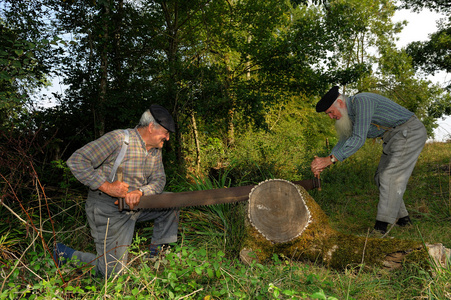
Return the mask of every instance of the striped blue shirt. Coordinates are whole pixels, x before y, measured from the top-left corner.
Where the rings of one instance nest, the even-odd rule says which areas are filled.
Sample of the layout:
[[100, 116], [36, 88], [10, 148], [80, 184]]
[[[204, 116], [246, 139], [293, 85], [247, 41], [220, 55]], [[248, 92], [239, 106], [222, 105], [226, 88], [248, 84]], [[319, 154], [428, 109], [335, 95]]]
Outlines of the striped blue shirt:
[[366, 138], [372, 138], [381, 137], [388, 128], [392, 128], [402, 124], [411, 118], [415, 114], [405, 108], [389, 99], [380, 95], [372, 93], [361, 93], [351, 97], [347, 97], [346, 102], [349, 116], [353, 124], [353, 131], [351, 137], [345, 140], [341, 140], [336, 144], [331, 153], [341, 162], [356, 152], [364, 145]]

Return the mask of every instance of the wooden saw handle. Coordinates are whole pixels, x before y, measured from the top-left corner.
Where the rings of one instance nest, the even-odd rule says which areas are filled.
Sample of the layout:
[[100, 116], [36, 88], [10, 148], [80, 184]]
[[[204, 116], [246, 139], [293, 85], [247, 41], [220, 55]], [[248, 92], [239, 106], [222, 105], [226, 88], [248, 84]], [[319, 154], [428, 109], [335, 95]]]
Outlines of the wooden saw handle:
[[[321, 191], [321, 185], [320, 174], [314, 176], [318, 179], [318, 191]], [[318, 158], [318, 156], [314, 156], [314, 158]]]
[[321, 191], [321, 185], [320, 174], [316, 175], [318, 176], [314, 176], [318, 179], [318, 191]]
[[[125, 201], [125, 199], [123, 198], [118, 198], [118, 208], [120, 212], [124, 209]], [[118, 181], [122, 182], [123, 180], [123, 171], [121, 167], [118, 167], [117, 172], [117, 177]]]

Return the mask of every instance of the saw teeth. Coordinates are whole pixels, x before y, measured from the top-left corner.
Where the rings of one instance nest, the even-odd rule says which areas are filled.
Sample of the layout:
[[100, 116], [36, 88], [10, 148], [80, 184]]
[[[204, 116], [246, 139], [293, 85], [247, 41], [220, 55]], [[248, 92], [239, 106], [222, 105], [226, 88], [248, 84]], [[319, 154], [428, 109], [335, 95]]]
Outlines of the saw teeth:
[[155, 211], [159, 211], [173, 209], [179, 209], [179, 210], [183, 208], [187, 209], [192, 208], [196, 208], [209, 207], [215, 205], [234, 204], [243, 203], [246, 201], [239, 201], [241, 202], [227, 203], [223, 203], [204, 205], [196, 205], [180, 207], [174, 206], [175, 207], [156, 208], [137, 208], [133, 210], [125, 209], [123, 210], [128, 212], [145, 211], [150, 210]]

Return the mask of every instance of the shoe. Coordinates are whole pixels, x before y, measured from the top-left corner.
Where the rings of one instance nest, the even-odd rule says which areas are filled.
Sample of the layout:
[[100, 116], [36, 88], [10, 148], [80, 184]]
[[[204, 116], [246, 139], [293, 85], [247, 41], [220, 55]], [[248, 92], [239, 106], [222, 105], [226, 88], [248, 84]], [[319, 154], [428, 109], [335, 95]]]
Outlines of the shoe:
[[379, 233], [384, 234], [388, 231], [387, 230], [388, 223], [386, 222], [376, 220], [376, 224], [375, 224], [373, 232], [375, 230], [381, 232]]
[[399, 218], [397, 222], [396, 221], [396, 225], [401, 226], [399, 227], [404, 227], [410, 225], [412, 225], [412, 222], [409, 216], [404, 216], [406, 217]]
[[75, 251], [75, 250], [61, 243], [57, 243], [55, 246], [53, 253], [53, 258], [57, 265], [60, 267], [67, 262], [67, 260], [71, 259]]
[[153, 258], [159, 256], [160, 254], [163, 250], [165, 248], [169, 245], [165, 244], [150, 244], [149, 249], [149, 258]]

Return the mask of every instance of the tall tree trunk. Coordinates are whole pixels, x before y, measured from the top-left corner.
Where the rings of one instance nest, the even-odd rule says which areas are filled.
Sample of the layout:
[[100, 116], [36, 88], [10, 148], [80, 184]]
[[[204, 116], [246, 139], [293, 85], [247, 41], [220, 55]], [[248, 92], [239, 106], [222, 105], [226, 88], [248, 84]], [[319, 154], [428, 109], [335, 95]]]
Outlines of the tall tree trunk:
[[200, 170], [201, 159], [200, 154], [200, 145], [199, 141], [197, 125], [194, 111], [191, 111], [190, 114], [192, 124], [194, 143], [195, 141], [196, 157], [196, 164], [197, 172], [201, 171]]
[[233, 122], [235, 113], [234, 102], [232, 99], [232, 107], [229, 109], [228, 114], [228, 126], [227, 145], [229, 146], [233, 146], [235, 142], [234, 128], [234, 124]]
[[230, 64], [229, 54], [226, 54], [225, 58], [226, 70], [226, 74], [224, 90], [225, 94], [229, 104], [228, 106], [227, 121], [227, 146], [231, 146], [235, 143], [234, 128], [234, 122], [233, 124], [235, 113], [235, 101], [233, 92], [231, 92], [231, 88], [233, 79], [233, 73]]
[[177, 83], [179, 82], [179, 72], [177, 67], [179, 62], [178, 47], [179, 49], [179, 8], [176, 2], [161, 1], [161, 8], [164, 15], [166, 26], [166, 34], [168, 45], [165, 51], [167, 56], [169, 72], [169, 77], [167, 83], [167, 89], [168, 100], [170, 107], [167, 108], [171, 113], [176, 123], [176, 137], [174, 143], [173, 143], [177, 157], [177, 163], [180, 171], [184, 170], [185, 161], [181, 146], [182, 134], [179, 126], [182, 123], [180, 111], [179, 94]]
[[[123, 21], [124, 13], [123, 4], [123, 0], [117, 0], [116, 11], [118, 12], [113, 15], [114, 20], [113, 24], [114, 26], [114, 30], [112, 33], [112, 38], [114, 42], [114, 58], [112, 62], [114, 69], [113, 71], [115, 83], [119, 90], [122, 90], [126, 80], [123, 80], [122, 75], [122, 71], [123, 55], [121, 50], [122, 28], [124, 20]], [[124, 101], [128, 101], [125, 98]]]
[[106, 97], [107, 89], [108, 67], [108, 49], [109, 29], [108, 22], [110, 18], [110, 10], [109, 6], [110, 2], [108, 0], [104, 5], [103, 27], [104, 33], [102, 39], [103, 42], [101, 54], [101, 65], [100, 67], [101, 71], [101, 75], [99, 91], [99, 100], [96, 120], [98, 121], [96, 130], [97, 136], [102, 136], [105, 132], [105, 117]]

